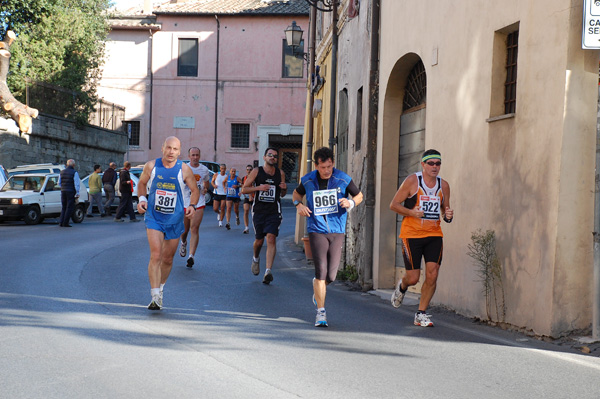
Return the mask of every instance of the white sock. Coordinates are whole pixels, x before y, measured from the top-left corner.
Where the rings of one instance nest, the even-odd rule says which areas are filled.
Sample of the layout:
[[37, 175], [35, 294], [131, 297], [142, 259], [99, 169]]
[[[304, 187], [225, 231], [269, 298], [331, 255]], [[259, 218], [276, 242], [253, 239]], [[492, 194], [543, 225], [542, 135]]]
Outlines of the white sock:
[[161, 293], [164, 289], [164, 285], [166, 284], [160, 284], [160, 289], [159, 287], [160, 291]]
[[255, 262], [259, 262], [259, 258], [257, 258], [253, 256], [253, 261]]
[[191, 258], [193, 259], [194, 258], [194, 254], [189, 254], [188, 259]]
[[268, 267], [265, 271], [265, 273], [270, 273], [271, 271], [270, 267], [269, 269]]
[[160, 288], [151, 288], [151, 296], [156, 296], [160, 294]]
[[316, 310], [320, 313], [325, 312], [325, 308], [323, 307], [324, 308], [319, 308]]

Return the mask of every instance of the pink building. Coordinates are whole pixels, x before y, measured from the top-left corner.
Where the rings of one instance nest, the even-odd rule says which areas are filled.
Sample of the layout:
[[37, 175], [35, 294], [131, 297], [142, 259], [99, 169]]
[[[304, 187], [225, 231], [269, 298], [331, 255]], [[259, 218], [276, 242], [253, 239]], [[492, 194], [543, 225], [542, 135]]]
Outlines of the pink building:
[[308, 6], [305, 0], [204, 0], [200, 1], [173, 1], [151, 7], [148, 2], [142, 7], [121, 12], [112, 20], [102, 81], [98, 89], [100, 97], [126, 107], [125, 127], [131, 135], [127, 158], [135, 164], [161, 156], [160, 148], [165, 138], [175, 134], [182, 142], [182, 158], [186, 160], [188, 147], [197, 146], [202, 150], [202, 158], [242, 169], [247, 164], [262, 163], [262, 156], [268, 145], [280, 148], [280, 163], [290, 178], [297, 178], [301, 153], [306, 97], [306, 65], [301, 58], [294, 57], [285, 40], [284, 30], [295, 20], [299, 25], [308, 26]]

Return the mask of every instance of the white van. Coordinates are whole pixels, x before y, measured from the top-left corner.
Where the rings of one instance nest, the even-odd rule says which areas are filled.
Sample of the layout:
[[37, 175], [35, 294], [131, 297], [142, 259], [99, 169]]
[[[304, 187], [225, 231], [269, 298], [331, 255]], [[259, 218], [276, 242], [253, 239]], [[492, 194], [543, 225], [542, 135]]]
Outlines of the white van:
[[61, 170], [65, 169], [66, 165], [62, 164], [43, 163], [39, 164], [20, 165], [14, 168], [8, 169], [8, 175], [11, 176], [15, 174], [32, 173], [55, 173], [59, 174]]

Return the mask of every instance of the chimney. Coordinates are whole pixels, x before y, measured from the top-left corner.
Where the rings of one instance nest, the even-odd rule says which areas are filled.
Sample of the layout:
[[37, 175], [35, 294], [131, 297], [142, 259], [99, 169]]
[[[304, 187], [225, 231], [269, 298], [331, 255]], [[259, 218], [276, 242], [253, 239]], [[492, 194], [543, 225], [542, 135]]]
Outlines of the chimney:
[[153, 9], [152, 4], [152, 0], [144, 0], [143, 9], [143, 13], [144, 15], [148, 15], [152, 14]]

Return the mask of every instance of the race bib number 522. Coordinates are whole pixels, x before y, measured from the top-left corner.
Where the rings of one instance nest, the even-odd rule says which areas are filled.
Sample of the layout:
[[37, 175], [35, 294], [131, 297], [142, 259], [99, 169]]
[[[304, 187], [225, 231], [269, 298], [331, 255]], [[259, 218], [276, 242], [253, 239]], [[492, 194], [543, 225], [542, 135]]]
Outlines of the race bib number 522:
[[421, 195], [419, 198], [420, 207], [424, 212], [422, 219], [433, 220], [439, 220], [440, 216], [440, 198], [437, 196], [431, 196]]

